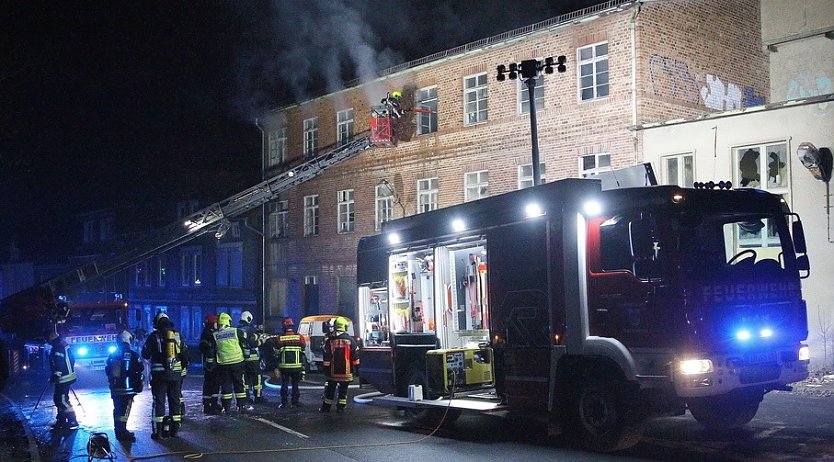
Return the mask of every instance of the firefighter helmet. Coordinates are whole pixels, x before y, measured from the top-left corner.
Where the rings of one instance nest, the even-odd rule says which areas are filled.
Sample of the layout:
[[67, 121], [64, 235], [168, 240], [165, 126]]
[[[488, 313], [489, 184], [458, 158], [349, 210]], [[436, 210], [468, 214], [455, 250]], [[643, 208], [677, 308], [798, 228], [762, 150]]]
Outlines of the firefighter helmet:
[[282, 322], [282, 327], [283, 325], [284, 330], [286, 330], [294, 328], [294, 323], [291, 317], [285, 317]]
[[391, 96], [398, 99], [402, 97], [402, 92], [397, 90], [391, 92]]
[[231, 316], [227, 313], [221, 313], [218, 317], [217, 321], [218, 325], [222, 325], [229, 326], [231, 325]]
[[345, 332], [347, 329], [348, 324], [348, 320], [343, 317], [337, 317], [333, 322], [335, 331], [340, 332]]
[[241, 313], [240, 317], [240, 321], [244, 322], [248, 324], [252, 322], [253, 317], [252, 313], [248, 311], [245, 311]]
[[213, 314], [209, 314], [206, 318], [206, 324], [210, 326], [214, 325], [217, 323], [218, 319], [217, 315]]
[[165, 324], [162, 321], [163, 319], [169, 322], [170, 322], [168, 315], [164, 312], [158, 312], [155, 316], [153, 322], [154, 329], [155, 328], [159, 328], [161, 324]]
[[119, 335], [119, 341], [126, 344], [131, 344], [133, 339], [133, 335], [128, 331], [127, 330], [123, 330]]

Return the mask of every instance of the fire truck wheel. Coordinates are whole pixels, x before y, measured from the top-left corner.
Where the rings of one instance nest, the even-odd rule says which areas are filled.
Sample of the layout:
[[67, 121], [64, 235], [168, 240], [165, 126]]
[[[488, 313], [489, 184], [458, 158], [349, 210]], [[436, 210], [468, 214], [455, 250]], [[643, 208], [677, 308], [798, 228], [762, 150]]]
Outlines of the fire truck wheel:
[[620, 395], [627, 388], [624, 383], [597, 379], [577, 382], [569, 408], [565, 428], [583, 448], [597, 452], [609, 452], [625, 449], [637, 444], [642, 435], [645, 422], [634, 409], [629, 409], [625, 397]]
[[[419, 407], [405, 407], [405, 413], [408, 418], [419, 425], [433, 428], [439, 425], [448, 425], [454, 422], [461, 414], [461, 410], [448, 408], [423, 406]], [[439, 397], [431, 394], [428, 385], [428, 381], [425, 372], [418, 369], [412, 369], [409, 374], [408, 385], [422, 385], [424, 396], [424, 401], [439, 399]]]
[[717, 398], [703, 398], [691, 400], [687, 403], [689, 409], [695, 419], [706, 428], [710, 430], [723, 430], [734, 429], [745, 425], [751, 421], [757, 413], [761, 399], [750, 398], [733, 400]]

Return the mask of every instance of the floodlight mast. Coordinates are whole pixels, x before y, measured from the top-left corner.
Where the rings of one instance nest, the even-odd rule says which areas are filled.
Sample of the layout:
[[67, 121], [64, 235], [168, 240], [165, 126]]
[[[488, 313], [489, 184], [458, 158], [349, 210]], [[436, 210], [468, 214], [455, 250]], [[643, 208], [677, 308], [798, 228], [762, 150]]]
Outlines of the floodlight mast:
[[566, 56], [558, 56], [554, 61], [554, 57], [547, 57], [543, 62], [533, 59], [523, 61], [519, 63], [510, 63], [508, 68], [504, 64], [497, 66], [497, 81], [504, 81], [507, 74], [511, 80], [516, 80], [520, 75], [527, 87], [530, 107], [531, 141], [531, 155], [533, 182], [534, 187], [541, 184], [541, 169], [539, 157], [535, 100], [535, 89], [537, 78], [542, 70], [547, 74], [552, 74], [554, 65], [559, 73], [566, 72]]

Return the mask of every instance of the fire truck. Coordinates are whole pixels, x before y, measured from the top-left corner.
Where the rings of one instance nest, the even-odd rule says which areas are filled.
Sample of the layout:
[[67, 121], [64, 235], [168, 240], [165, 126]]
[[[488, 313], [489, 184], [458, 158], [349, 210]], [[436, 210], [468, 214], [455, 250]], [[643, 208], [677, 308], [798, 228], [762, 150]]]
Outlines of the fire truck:
[[[114, 302], [81, 304], [73, 304], [71, 310], [56, 318], [57, 332], [62, 335], [72, 350], [76, 359], [76, 365], [91, 370], [103, 370], [106, 363], [107, 356], [116, 350], [116, 339], [119, 333], [129, 328], [128, 302], [119, 300]], [[33, 341], [37, 334], [24, 343], [25, 352], [24, 363], [27, 367], [34, 367], [45, 368], [45, 360], [48, 353], [48, 348], [43, 342]]]
[[800, 280], [811, 272], [801, 221], [778, 196], [759, 190], [728, 189], [724, 183], [696, 187], [654, 186], [603, 190], [599, 179], [567, 179], [387, 222], [380, 234], [361, 238], [357, 248], [359, 331], [363, 337], [361, 379], [380, 391], [372, 403], [402, 408], [415, 421], [435, 426], [452, 421], [463, 412], [508, 414], [541, 420], [551, 433], [566, 433], [585, 448], [603, 453], [636, 445], [649, 418], [689, 413], [708, 429], [741, 427], [754, 417], [766, 392], [785, 389], [808, 376], [807, 320]]

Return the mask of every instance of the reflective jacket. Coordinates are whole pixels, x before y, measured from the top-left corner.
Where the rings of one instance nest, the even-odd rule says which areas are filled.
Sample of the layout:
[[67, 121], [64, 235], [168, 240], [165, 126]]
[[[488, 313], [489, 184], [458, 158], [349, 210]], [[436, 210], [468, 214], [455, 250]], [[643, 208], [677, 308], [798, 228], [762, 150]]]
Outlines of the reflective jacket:
[[259, 348], [262, 344], [261, 336], [256, 333], [254, 328], [250, 323], [240, 322], [238, 329], [242, 331], [245, 335], [246, 341], [243, 347], [244, 361], [260, 361], [260, 355]]
[[347, 332], [338, 332], [337, 334], [326, 338], [324, 346], [323, 357], [323, 365], [325, 373], [332, 379], [336, 381], [352, 381], [355, 369], [359, 364], [358, 347], [354, 339]]
[[168, 380], [177, 380], [181, 379], [183, 369], [187, 367], [188, 363], [188, 353], [186, 344], [182, 341], [179, 332], [169, 329], [156, 329], [147, 338], [142, 349], [142, 357], [151, 361], [151, 366], [150, 371], [153, 376], [161, 376]]
[[306, 345], [306, 341], [304, 337], [290, 329], [287, 329], [284, 334], [279, 336], [276, 341], [275, 353], [278, 360], [278, 368], [283, 369], [300, 369], [303, 367], [302, 358], [303, 351]]
[[74, 383], [77, 377], [74, 369], [75, 359], [71, 349], [62, 337], [60, 335], [51, 342], [52, 348], [50, 354], [50, 369], [53, 383], [59, 384]]
[[223, 326], [212, 333], [217, 355], [217, 363], [220, 365], [238, 364], [244, 361], [243, 349], [247, 346], [244, 332], [236, 328], [228, 326]]
[[130, 349], [129, 345], [123, 343], [119, 343], [116, 350], [108, 356], [106, 363], [105, 370], [111, 391], [111, 395], [134, 395], [141, 392], [143, 387], [143, 378], [144, 364], [140, 359], [139, 354]]

